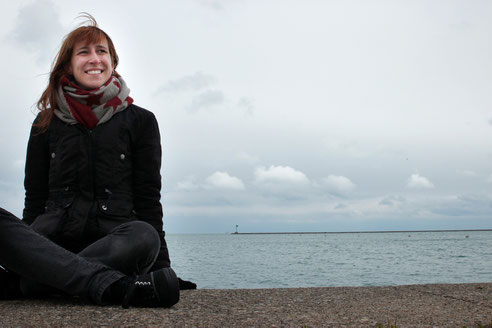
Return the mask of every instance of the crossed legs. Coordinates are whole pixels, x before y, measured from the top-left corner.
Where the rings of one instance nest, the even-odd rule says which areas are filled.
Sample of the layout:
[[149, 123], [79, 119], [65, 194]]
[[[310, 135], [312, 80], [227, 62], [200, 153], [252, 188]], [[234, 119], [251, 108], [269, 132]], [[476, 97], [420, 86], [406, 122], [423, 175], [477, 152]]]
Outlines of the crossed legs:
[[59, 246], [37, 233], [12, 214], [0, 208], [0, 264], [9, 270], [22, 276], [52, 287], [72, 295], [77, 295], [101, 304], [103, 292], [113, 283], [123, 278], [124, 274], [108, 266], [96, 261], [91, 261], [81, 256], [70, 252]]

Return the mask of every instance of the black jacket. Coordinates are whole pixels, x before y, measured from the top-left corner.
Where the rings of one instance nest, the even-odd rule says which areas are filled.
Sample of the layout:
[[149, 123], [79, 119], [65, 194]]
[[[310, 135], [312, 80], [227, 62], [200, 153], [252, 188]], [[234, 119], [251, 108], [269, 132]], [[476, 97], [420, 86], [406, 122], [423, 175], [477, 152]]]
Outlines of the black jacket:
[[170, 266], [169, 257], [162, 227], [162, 207], [160, 201], [161, 179], [160, 171], [161, 163], [161, 150], [159, 128], [154, 115], [150, 112], [132, 104], [126, 109], [116, 114], [108, 121], [90, 130], [80, 124], [70, 125], [63, 122], [55, 116], [46, 132], [39, 134], [37, 128], [33, 126], [28, 144], [25, 173], [25, 185], [26, 193], [23, 219], [37, 230], [64, 247], [73, 251], [78, 251], [89, 243], [103, 236], [120, 224], [135, 220], [142, 220], [154, 226], [161, 236], [161, 251], [154, 268]]

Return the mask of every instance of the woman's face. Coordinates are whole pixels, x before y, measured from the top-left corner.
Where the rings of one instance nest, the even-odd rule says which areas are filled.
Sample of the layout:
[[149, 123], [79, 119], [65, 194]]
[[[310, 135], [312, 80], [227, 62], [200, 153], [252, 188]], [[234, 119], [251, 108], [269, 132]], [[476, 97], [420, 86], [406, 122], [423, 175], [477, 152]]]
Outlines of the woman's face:
[[98, 88], [108, 81], [112, 74], [112, 62], [108, 47], [107, 40], [105, 39], [94, 43], [78, 42], [76, 43], [73, 49], [70, 65], [70, 71], [79, 85], [83, 88], [89, 90]]

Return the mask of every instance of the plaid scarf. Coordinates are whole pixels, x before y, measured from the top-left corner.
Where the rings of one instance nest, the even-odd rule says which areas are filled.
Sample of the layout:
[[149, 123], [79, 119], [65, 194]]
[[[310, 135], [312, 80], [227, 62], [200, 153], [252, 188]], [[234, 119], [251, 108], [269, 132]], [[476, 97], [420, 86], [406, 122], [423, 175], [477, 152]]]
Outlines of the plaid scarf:
[[58, 107], [54, 110], [54, 114], [63, 121], [69, 124], [75, 124], [79, 123], [92, 130], [97, 125], [108, 121], [116, 113], [122, 111], [133, 103], [133, 99], [129, 96], [130, 90], [123, 79], [112, 76], [105, 84], [98, 88], [93, 90], [86, 90], [82, 88], [65, 76], [62, 79], [57, 93]]

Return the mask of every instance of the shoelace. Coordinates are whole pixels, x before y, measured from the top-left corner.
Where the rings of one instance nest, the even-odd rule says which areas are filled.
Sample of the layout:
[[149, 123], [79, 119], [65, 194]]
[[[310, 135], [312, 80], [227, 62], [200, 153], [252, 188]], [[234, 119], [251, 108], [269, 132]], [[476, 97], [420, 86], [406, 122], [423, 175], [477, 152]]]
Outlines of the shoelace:
[[136, 285], [143, 286], [150, 286], [152, 285], [151, 282], [136, 281], [134, 284]]

